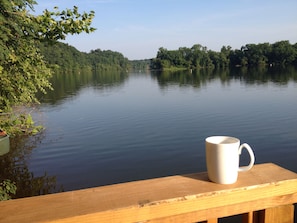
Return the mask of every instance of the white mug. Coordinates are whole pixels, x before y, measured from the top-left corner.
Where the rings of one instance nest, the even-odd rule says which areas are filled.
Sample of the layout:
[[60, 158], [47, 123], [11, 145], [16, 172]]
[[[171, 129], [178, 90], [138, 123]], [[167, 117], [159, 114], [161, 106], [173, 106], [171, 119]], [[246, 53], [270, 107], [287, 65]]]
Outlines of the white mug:
[[[240, 146], [240, 140], [236, 138], [227, 136], [212, 136], [205, 139], [206, 146], [206, 160], [208, 176], [210, 180], [216, 183], [223, 184], [232, 184], [236, 182], [238, 177], [238, 172], [246, 171], [250, 170], [253, 166], [255, 161], [255, 157], [253, 151], [249, 145], [245, 143]], [[239, 167], [239, 156], [243, 148], [246, 148], [250, 156], [250, 161], [249, 166]]]

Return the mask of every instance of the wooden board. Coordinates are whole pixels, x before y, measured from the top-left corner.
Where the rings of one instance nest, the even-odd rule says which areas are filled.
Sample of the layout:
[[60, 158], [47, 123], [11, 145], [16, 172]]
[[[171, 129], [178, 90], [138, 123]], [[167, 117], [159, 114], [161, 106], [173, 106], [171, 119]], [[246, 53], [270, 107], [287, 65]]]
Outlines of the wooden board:
[[297, 174], [282, 168], [274, 164], [269, 163], [265, 164], [255, 165], [250, 171], [239, 173], [239, 179], [235, 184], [229, 185], [221, 185], [213, 183], [208, 180], [207, 173], [201, 173], [185, 175], [172, 176], [112, 185], [49, 195], [0, 202], [0, 222], [142, 222], [150, 220], [150, 222], [171, 222], [168, 220], [175, 218], [179, 223], [178, 219], [201, 221], [209, 219], [263, 209], [280, 205], [292, 204], [297, 202]]

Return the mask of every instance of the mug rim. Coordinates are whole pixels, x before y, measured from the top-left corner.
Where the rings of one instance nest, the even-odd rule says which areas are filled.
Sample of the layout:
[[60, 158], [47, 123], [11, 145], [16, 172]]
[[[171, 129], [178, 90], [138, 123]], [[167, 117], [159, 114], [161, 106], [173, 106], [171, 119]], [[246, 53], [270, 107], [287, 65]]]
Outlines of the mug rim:
[[[206, 142], [209, 143], [218, 145], [219, 144], [227, 144], [225, 145], [229, 144], [240, 143], [240, 140], [238, 138], [230, 136], [221, 136], [217, 135], [219, 136], [210, 136], [205, 139]], [[227, 140], [228, 138], [228, 142]]]

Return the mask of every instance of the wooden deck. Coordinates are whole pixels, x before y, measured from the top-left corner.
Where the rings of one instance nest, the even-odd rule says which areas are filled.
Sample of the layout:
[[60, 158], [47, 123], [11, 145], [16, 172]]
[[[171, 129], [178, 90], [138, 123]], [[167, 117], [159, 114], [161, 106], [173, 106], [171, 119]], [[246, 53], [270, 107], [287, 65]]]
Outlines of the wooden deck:
[[208, 180], [207, 173], [199, 173], [158, 178], [99, 187], [55, 194], [6, 201], [0, 202], [0, 222], [10, 223], [17, 222], [57, 222], [62, 223], [71, 222], [121, 222], [125, 223], [134, 222], [161, 222], [201, 222], [216, 223], [220, 217], [243, 214], [243, 223], [294, 223], [294, 203], [297, 203], [297, 174], [271, 163], [255, 165], [250, 171], [239, 173], [239, 180], [233, 185], [221, 185], [213, 183]]

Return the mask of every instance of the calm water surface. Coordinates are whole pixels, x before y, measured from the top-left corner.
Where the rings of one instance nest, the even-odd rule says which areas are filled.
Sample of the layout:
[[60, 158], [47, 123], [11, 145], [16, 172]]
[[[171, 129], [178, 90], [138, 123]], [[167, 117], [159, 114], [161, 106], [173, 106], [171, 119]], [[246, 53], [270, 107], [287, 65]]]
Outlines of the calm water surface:
[[[44, 102], [35, 115], [47, 129], [41, 138], [37, 140], [26, 158], [26, 166], [35, 178], [48, 176], [56, 178], [55, 185], [58, 187], [62, 186], [64, 190], [70, 190], [163, 176], [206, 171], [205, 161], [204, 140], [209, 135], [229, 135], [237, 137], [250, 144], [255, 153], [256, 163], [273, 162], [291, 170], [297, 172], [297, 72], [294, 68], [286, 70], [273, 69], [259, 71], [211, 72], [191, 73], [187, 72], [165, 73], [134, 73], [124, 74], [112, 73], [90, 74], [66, 74], [54, 76], [53, 82], [56, 90], [43, 99]], [[248, 155], [243, 153], [240, 161], [244, 164], [248, 162]]]

